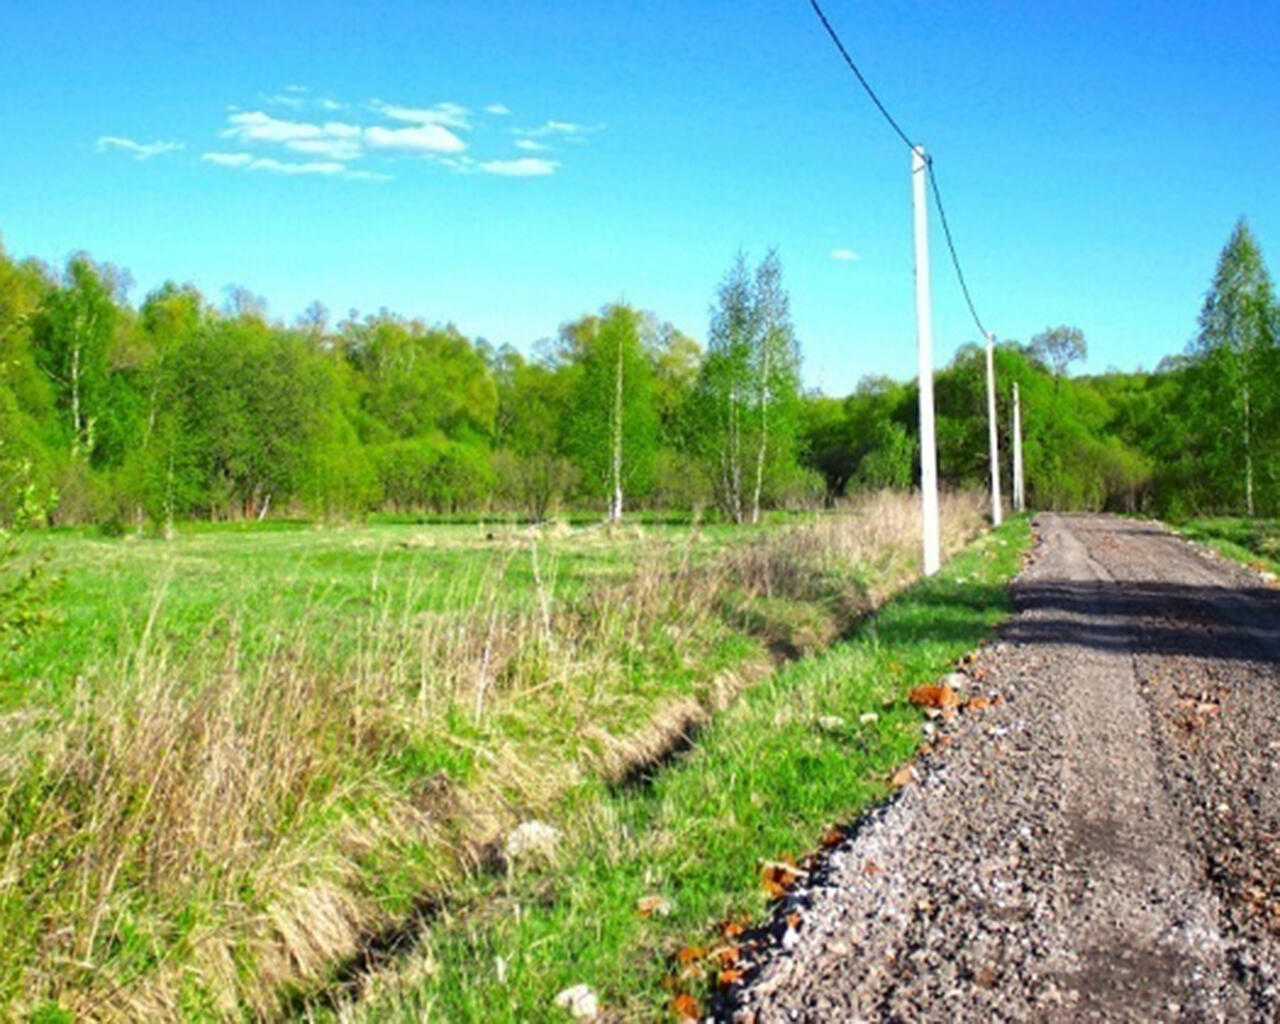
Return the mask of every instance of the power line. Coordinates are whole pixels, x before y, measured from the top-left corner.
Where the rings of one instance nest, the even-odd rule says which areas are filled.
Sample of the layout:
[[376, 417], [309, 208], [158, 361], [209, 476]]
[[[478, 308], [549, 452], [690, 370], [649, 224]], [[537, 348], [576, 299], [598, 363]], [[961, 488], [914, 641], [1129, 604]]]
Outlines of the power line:
[[810, 0], [811, 6], [845, 61], [877, 108], [889, 124], [910, 150], [916, 147], [876, 94], [848, 52], [816, 0]]
[[[820, 6], [817, 0], [809, 0], [811, 6], [824, 28], [846, 63], [878, 110], [905, 145], [913, 151], [917, 148], [877, 95], [850, 55]], [[987, 333], [974, 305], [955, 246], [936, 176], [932, 157], [925, 153], [924, 157], [931, 187], [936, 203], [953, 267], [970, 314], [984, 339]]]
[[945, 238], [958, 281], [970, 313], [980, 333], [981, 338], [985, 341], [987, 332], [974, 306], [953, 240], [932, 160], [928, 160], [927, 169]]

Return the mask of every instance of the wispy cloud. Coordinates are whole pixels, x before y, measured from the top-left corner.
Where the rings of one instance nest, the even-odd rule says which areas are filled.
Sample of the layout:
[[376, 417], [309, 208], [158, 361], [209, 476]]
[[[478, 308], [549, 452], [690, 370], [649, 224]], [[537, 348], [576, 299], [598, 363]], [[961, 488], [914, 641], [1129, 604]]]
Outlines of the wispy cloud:
[[459, 153], [467, 148], [466, 143], [448, 129], [438, 124], [423, 124], [415, 127], [398, 128], [370, 127], [364, 131], [364, 141], [372, 149], [410, 153], [441, 154]]
[[267, 157], [256, 157], [248, 153], [205, 152], [200, 159], [204, 161], [222, 166], [289, 176], [317, 175], [355, 180], [382, 181], [390, 180], [390, 175], [371, 171], [352, 169], [345, 163], [338, 161], [289, 162]]
[[836, 248], [830, 252], [831, 259], [842, 261], [855, 261], [861, 259], [860, 254], [848, 248]]
[[558, 162], [540, 158], [521, 158], [513, 160], [497, 160], [481, 162], [477, 165], [480, 170], [489, 174], [511, 177], [536, 177], [553, 175], [560, 166]]
[[515, 135], [534, 138], [550, 136], [577, 137], [598, 131], [604, 126], [600, 125], [584, 125], [579, 123], [554, 120], [549, 120], [532, 129], [513, 129]]
[[240, 167], [250, 164], [254, 159], [250, 153], [206, 152], [201, 155], [201, 160], [207, 162], [226, 167]]
[[[562, 163], [543, 155], [567, 142], [582, 142], [604, 126], [550, 119], [530, 128], [501, 129], [483, 117], [473, 122], [472, 109], [449, 100], [427, 105], [408, 105], [376, 99], [348, 104], [299, 84], [289, 84], [260, 99], [260, 110], [230, 106], [220, 133], [226, 144], [201, 153], [199, 161], [232, 170], [251, 171], [286, 177], [310, 177], [383, 181], [391, 179], [390, 171], [410, 160], [445, 168], [458, 174], [484, 174], [514, 178], [545, 177], [558, 173]], [[98, 151], [119, 150], [140, 161], [183, 148], [183, 143], [167, 141], [142, 143], [115, 135], [97, 139]], [[475, 109], [498, 118], [512, 114], [508, 105], [494, 102]], [[502, 149], [511, 145], [513, 139], [520, 156], [501, 157]]]
[[439, 125], [467, 131], [471, 126], [469, 109], [453, 102], [441, 102], [428, 107], [415, 107], [386, 103], [380, 100], [375, 100], [370, 103], [371, 109], [390, 119], [421, 125]]
[[129, 138], [113, 136], [102, 136], [97, 139], [95, 149], [100, 153], [114, 150], [125, 152], [134, 159], [141, 161], [150, 159], [156, 156], [181, 150], [185, 147], [182, 142], [158, 140], [150, 143], [140, 143]]

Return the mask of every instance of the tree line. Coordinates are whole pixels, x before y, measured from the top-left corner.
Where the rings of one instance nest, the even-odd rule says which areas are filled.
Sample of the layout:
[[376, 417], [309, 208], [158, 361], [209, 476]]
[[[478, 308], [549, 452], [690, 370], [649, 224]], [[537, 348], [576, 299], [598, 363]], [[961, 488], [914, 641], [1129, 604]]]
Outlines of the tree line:
[[[116, 530], [189, 518], [260, 518], [276, 512], [342, 520], [372, 512], [549, 515], [576, 508], [616, 519], [633, 508], [706, 509], [738, 522], [755, 521], [764, 508], [835, 501], [855, 488], [912, 487], [918, 470], [917, 384], [869, 376], [843, 399], [802, 391], [797, 343], [778, 255], [771, 251], [754, 267], [740, 254], [723, 277], [711, 306], [706, 347], [655, 314], [617, 302], [568, 322], [530, 354], [384, 311], [333, 323], [318, 302], [289, 326], [267, 318], [264, 301], [236, 287], [216, 306], [191, 285], [165, 284], [132, 306], [127, 273], [79, 253], [60, 270], [0, 253], [0, 526], [96, 521]], [[1223, 250], [1192, 342], [1150, 373], [1069, 374], [1088, 353], [1083, 333], [1067, 324], [996, 348], [1002, 453], [1009, 458], [1011, 384], [1021, 387], [1027, 495], [1034, 507], [1147, 511], [1174, 516], [1211, 512], [1280, 513], [1280, 407], [1277, 303], [1258, 242], [1242, 219]], [[984, 486], [988, 477], [984, 361], [980, 346], [966, 344], [936, 376], [939, 472], [945, 487]]]

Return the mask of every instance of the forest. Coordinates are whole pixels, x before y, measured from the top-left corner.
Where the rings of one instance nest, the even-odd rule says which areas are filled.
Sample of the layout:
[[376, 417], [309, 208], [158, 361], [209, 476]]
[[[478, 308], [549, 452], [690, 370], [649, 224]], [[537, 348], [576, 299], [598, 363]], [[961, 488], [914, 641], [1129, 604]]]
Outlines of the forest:
[[[739, 253], [712, 300], [705, 347], [657, 314], [616, 302], [568, 321], [529, 353], [385, 311], [333, 322], [319, 302], [290, 325], [269, 318], [264, 300], [235, 286], [216, 304], [191, 285], [164, 284], [133, 305], [128, 272], [79, 252], [58, 269], [0, 252], [0, 528], [96, 523], [105, 533], [164, 532], [177, 520], [298, 516], [342, 522], [377, 512], [407, 515], [500, 515], [536, 519], [575, 513], [619, 517], [632, 510], [688, 510], [739, 522], [758, 520], [762, 509], [829, 504], [860, 489], [913, 486], [918, 446], [915, 383], [868, 376], [845, 398], [806, 392], [780, 257], [771, 251], [755, 267]], [[1135, 510], [1173, 517], [1213, 513], [1276, 514], [1280, 509], [1280, 393], [1277, 302], [1258, 242], [1242, 218], [1223, 249], [1191, 341], [1150, 372], [1081, 374], [1088, 343], [1078, 327], [1052, 327], [1025, 341], [1001, 340], [995, 351], [1003, 458], [1009, 458], [1011, 384], [1020, 385], [1028, 500], [1035, 508]], [[984, 485], [988, 475], [983, 351], [968, 343], [936, 375], [940, 479], [950, 489]]]

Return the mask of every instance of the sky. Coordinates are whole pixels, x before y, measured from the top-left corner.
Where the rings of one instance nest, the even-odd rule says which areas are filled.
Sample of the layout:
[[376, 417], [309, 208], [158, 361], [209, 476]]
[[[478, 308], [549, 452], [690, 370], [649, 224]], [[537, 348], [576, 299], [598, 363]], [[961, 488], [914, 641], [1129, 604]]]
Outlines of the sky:
[[[740, 249], [753, 261], [778, 247], [809, 387], [844, 395], [866, 374], [912, 377], [916, 359], [909, 153], [864, 96], [805, 0], [562, 3], [536, 0], [261, 3], [0, 3], [0, 238], [9, 254], [61, 263], [79, 249], [130, 270], [135, 303], [166, 279], [194, 283], [216, 302], [231, 283], [266, 297], [271, 315], [290, 321], [316, 299], [337, 318], [387, 308], [528, 351], [562, 323], [619, 299], [650, 310], [702, 341], [718, 283]], [[825, 0], [823, 7], [856, 61], [910, 137], [930, 151], [978, 313], [999, 338], [1024, 340], [1061, 322], [1081, 327], [1090, 346], [1086, 370], [1149, 368], [1187, 343], [1220, 250], [1237, 218], [1247, 216], [1274, 268], [1280, 260], [1280, 8], [1269, 2], [946, 2]], [[935, 346], [940, 362], [979, 335], [964, 306], [931, 210]]]

